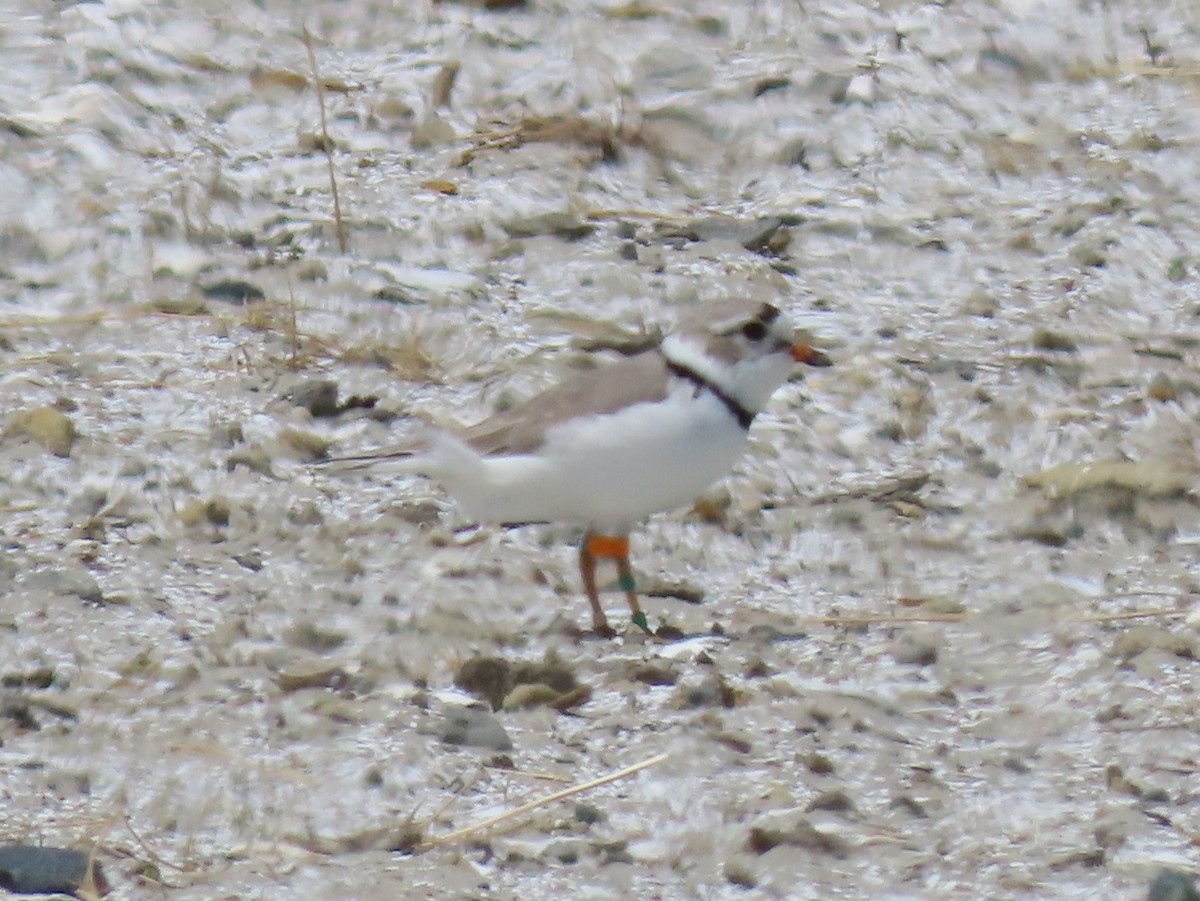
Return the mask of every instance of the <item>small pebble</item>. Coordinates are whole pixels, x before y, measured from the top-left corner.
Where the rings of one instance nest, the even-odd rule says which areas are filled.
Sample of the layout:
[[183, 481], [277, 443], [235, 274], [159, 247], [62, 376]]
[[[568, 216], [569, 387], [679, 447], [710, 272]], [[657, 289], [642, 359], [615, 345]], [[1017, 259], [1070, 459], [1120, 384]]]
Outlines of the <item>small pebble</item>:
[[207, 298], [237, 305], [241, 305], [264, 300], [266, 296], [264, 291], [253, 284], [244, 280], [232, 279], [226, 279], [200, 286], [199, 291]]
[[1046, 329], [1039, 329], [1034, 332], [1032, 339], [1033, 346], [1040, 350], [1069, 353], [1076, 352], [1078, 348], [1074, 339], [1062, 333]]
[[232, 472], [239, 466], [243, 466], [253, 472], [268, 476], [273, 476], [271, 456], [261, 445], [254, 444], [240, 446], [231, 451], [225, 465], [227, 471]]
[[849, 812], [854, 810], [855, 806], [847, 793], [842, 790], [831, 790], [820, 794], [810, 802], [806, 809], [810, 811], [822, 810], [836, 812]]
[[908, 665], [927, 666], [934, 664], [938, 658], [938, 649], [932, 642], [911, 636], [905, 635], [898, 640], [893, 652], [893, 656], [897, 663]]
[[576, 821], [588, 825], [593, 825], [599, 822], [603, 819], [603, 814], [598, 808], [591, 804], [584, 802], [580, 802], [575, 805], [574, 817]]
[[909, 795], [901, 795], [892, 799], [890, 806], [893, 809], [902, 809], [906, 811], [915, 818], [923, 819], [929, 816], [923, 804]]
[[1092, 268], [1101, 267], [1105, 265], [1107, 258], [1105, 251], [1099, 246], [1088, 242], [1081, 242], [1076, 244], [1070, 249], [1069, 254], [1072, 260], [1081, 266]]
[[732, 858], [724, 864], [724, 874], [727, 881], [733, 885], [743, 888], [754, 888], [757, 884], [757, 879], [746, 861], [739, 858]]
[[285, 632], [283, 637], [288, 646], [300, 648], [318, 653], [325, 653], [335, 650], [345, 644], [348, 639], [346, 634], [321, 627], [309, 621], [301, 620]]
[[508, 661], [498, 657], [481, 656], [469, 659], [462, 664], [454, 678], [454, 685], [487, 701], [494, 710], [499, 709], [515, 683], [512, 676], [512, 666]]
[[681, 686], [677, 691], [675, 697], [676, 706], [683, 708], [712, 707], [733, 707], [736, 703], [736, 694], [732, 687], [719, 675], [708, 677], [697, 683]]
[[334, 417], [340, 410], [338, 403], [338, 383], [331, 379], [320, 378], [306, 381], [291, 391], [291, 400], [295, 405], [307, 409], [313, 417]]
[[544, 706], [551, 706], [559, 700], [561, 693], [547, 685], [539, 683], [526, 683], [515, 686], [504, 698], [502, 704], [502, 709], [509, 711]]
[[1149, 625], [1138, 625], [1130, 628], [1116, 636], [1111, 649], [1114, 656], [1125, 662], [1151, 649], [1155, 649], [1170, 653], [1182, 658], [1195, 659], [1200, 655], [1200, 643], [1195, 636], [1182, 632], [1175, 632], [1159, 626]]
[[811, 773], [818, 775], [828, 775], [834, 772], [835, 768], [831, 760], [826, 756], [817, 752], [810, 752], [802, 761]]
[[345, 670], [339, 666], [317, 665], [278, 673], [276, 677], [277, 683], [282, 691], [289, 692], [315, 688], [339, 689], [345, 687], [349, 678]]
[[1147, 901], [1200, 901], [1200, 896], [1192, 879], [1188, 876], [1182, 873], [1168, 869], [1164, 869], [1159, 872], [1152, 885], [1147, 896]]
[[80, 897], [96, 897], [104, 894], [110, 889], [97, 862], [86, 853], [70, 849], [40, 846], [12, 845], [0, 847], [0, 888], [19, 894], [74, 894], [78, 892]]
[[71, 449], [79, 436], [69, 416], [52, 406], [47, 406], [27, 411], [20, 411], [12, 416], [7, 432], [27, 435], [57, 456], [70, 457]]
[[1147, 389], [1147, 396], [1154, 400], [1162, 402], [1169, 402], [1178, 400], [1178, 392], [1172, 380], [1164, 373], [1160, 372], [1151, 379]]
[[649, 685], [675, 685], [678, 679], [677, 673], [668, 666], [649, 662], [645, 663], [638, 663], [630, 667], [628, 676], [631, 680]]
[[308, 461], [315, 461], [327, 459], [332, 441], [318, 434], [294, 428], [283, 428], [278, 435], [280, 441], [294, 450], [304, 459]]
[[839, 858], [844, 857], [849, 851], [849, 844], [837, 835], [819, 830], [805, 819], [801, 819], [790, 829], [782, 829], [756, 826], [751, 828], [747, 842], [747, 848], [757, 854], [763, 854], [780, 845], [792, 846], [826, 853]]
[[513, 747], [511, 739], [502, 725], [496, 717], [482, 709], [457, 707], [447, 710], [441, 733], [441, 740], [447, 744], [477, 747], [502, 752], [510, 751]]

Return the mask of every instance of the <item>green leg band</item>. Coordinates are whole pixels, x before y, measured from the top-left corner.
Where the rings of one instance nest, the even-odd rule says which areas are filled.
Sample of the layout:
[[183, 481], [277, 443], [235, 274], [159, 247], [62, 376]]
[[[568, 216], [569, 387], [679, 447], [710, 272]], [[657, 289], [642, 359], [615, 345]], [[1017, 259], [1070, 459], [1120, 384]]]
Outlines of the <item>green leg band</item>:
[[651, 630], [649, 629], [647, 619], [644, 612], [639, 611], [632, 616], [632, 620], [633, 624], [650, 635]]
[[623, 591], [630, 592], [635, 591], [636, 587], [634, 578], [632, 574], [620, 574], [618, 582], [619, 586]]

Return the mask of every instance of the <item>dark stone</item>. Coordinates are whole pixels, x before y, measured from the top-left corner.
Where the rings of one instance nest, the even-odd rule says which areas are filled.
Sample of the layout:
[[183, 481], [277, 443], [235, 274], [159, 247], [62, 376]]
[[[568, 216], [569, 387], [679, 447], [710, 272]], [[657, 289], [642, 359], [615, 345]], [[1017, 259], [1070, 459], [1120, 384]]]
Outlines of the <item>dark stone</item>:
[[97, 864], [85, 853], [71, 849], [20, 845], [0, 847], [0, 887], [17, 894], [45, 894], [62, 893], [73, 894], [89, 881], [101, 895], [109, 889]]

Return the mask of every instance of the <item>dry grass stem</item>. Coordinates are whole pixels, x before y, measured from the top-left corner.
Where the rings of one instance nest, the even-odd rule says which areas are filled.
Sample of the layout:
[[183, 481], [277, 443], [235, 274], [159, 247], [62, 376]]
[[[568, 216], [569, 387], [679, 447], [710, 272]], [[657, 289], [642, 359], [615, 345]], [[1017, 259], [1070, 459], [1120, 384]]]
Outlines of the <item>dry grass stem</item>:
[[456, 61], [449, 61], [440, 68], [434, 80], [431, 93], [433, 105], [437, 108], [444, 108], [449, 107], [454, 83], [460, 71], [460, 63]]
[[595, 779], [569, 787], [523, 804], [513, 809], [488, 818], [441, 836], [426, 839], [422, 844], [427, 847], [451, 843], [510, 819], [517, 817], [538, 808], [629, 776], [666, 760], [669, 755], [664, 752], [623, 769]]
[[321, 135], [321, 142], [326, 158], [333, 202], [335, 224], [340, 252], [346, 253], [348, 247], [340, 203], [332, 152], [333, 142], [328, 134], [324, 83], [319, 75], [312, 36], [308, 29], [304, 28], [303, 39], [311, 69], [318, 103]]
[[290, 366], [293, 371], [300, 369], [299, 350], [299, 335], [297, 325], [297, 300], [289, 278], [289, 320], [288, 337], [291, 350], [290, 361]]
[[649, 146], [649, 141], [636, 130], [625, 129], [573, 115], [550, 116], [530, 116], [513, 126], [480, 132], [471, 138], [472, 145], [459, 156], [458, 165], [468, 165], [480, 152], [513, 150], [530, 143], [551, 143], [582, 148], [595, 154], [600, 160], [611, 161], [618, 159], [622, 146]]
[[515, 777], [519, 777], [561, 783], [571, 783], [569, 778], [549, 773], [516, 769], [505, 766], [497, 766], [489, 764], [485, 764], [486, 769], [490, 771]]
[[[867, 614], [812, 616], [796, 618], [791, 621], [795, 625], [843, 625], [848, 626], [871, 625], [900, 625], [918, 623], [946, 623], [967, 622], [986, 614], [976, 613], [940, 613], [923, 615]], [[1155, 609], [1089, 614], [1069, 618], [1066, 622], [1079, 623], [1100, 623], [1145, 618], [1186, 616], [1188, 610], [1171, 607]]]

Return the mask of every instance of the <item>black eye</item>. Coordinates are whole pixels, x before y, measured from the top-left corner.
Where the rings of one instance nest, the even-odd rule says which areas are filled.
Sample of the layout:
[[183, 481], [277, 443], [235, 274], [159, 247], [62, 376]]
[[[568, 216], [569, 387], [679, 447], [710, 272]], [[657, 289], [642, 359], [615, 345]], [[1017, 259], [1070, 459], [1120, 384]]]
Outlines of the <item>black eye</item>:
[[743, 325], [741, 330], [744, 337], [751, 341], [756, 342], [761, 340], [767, 335], [767, 328], [760, 320], [750, 320]]

